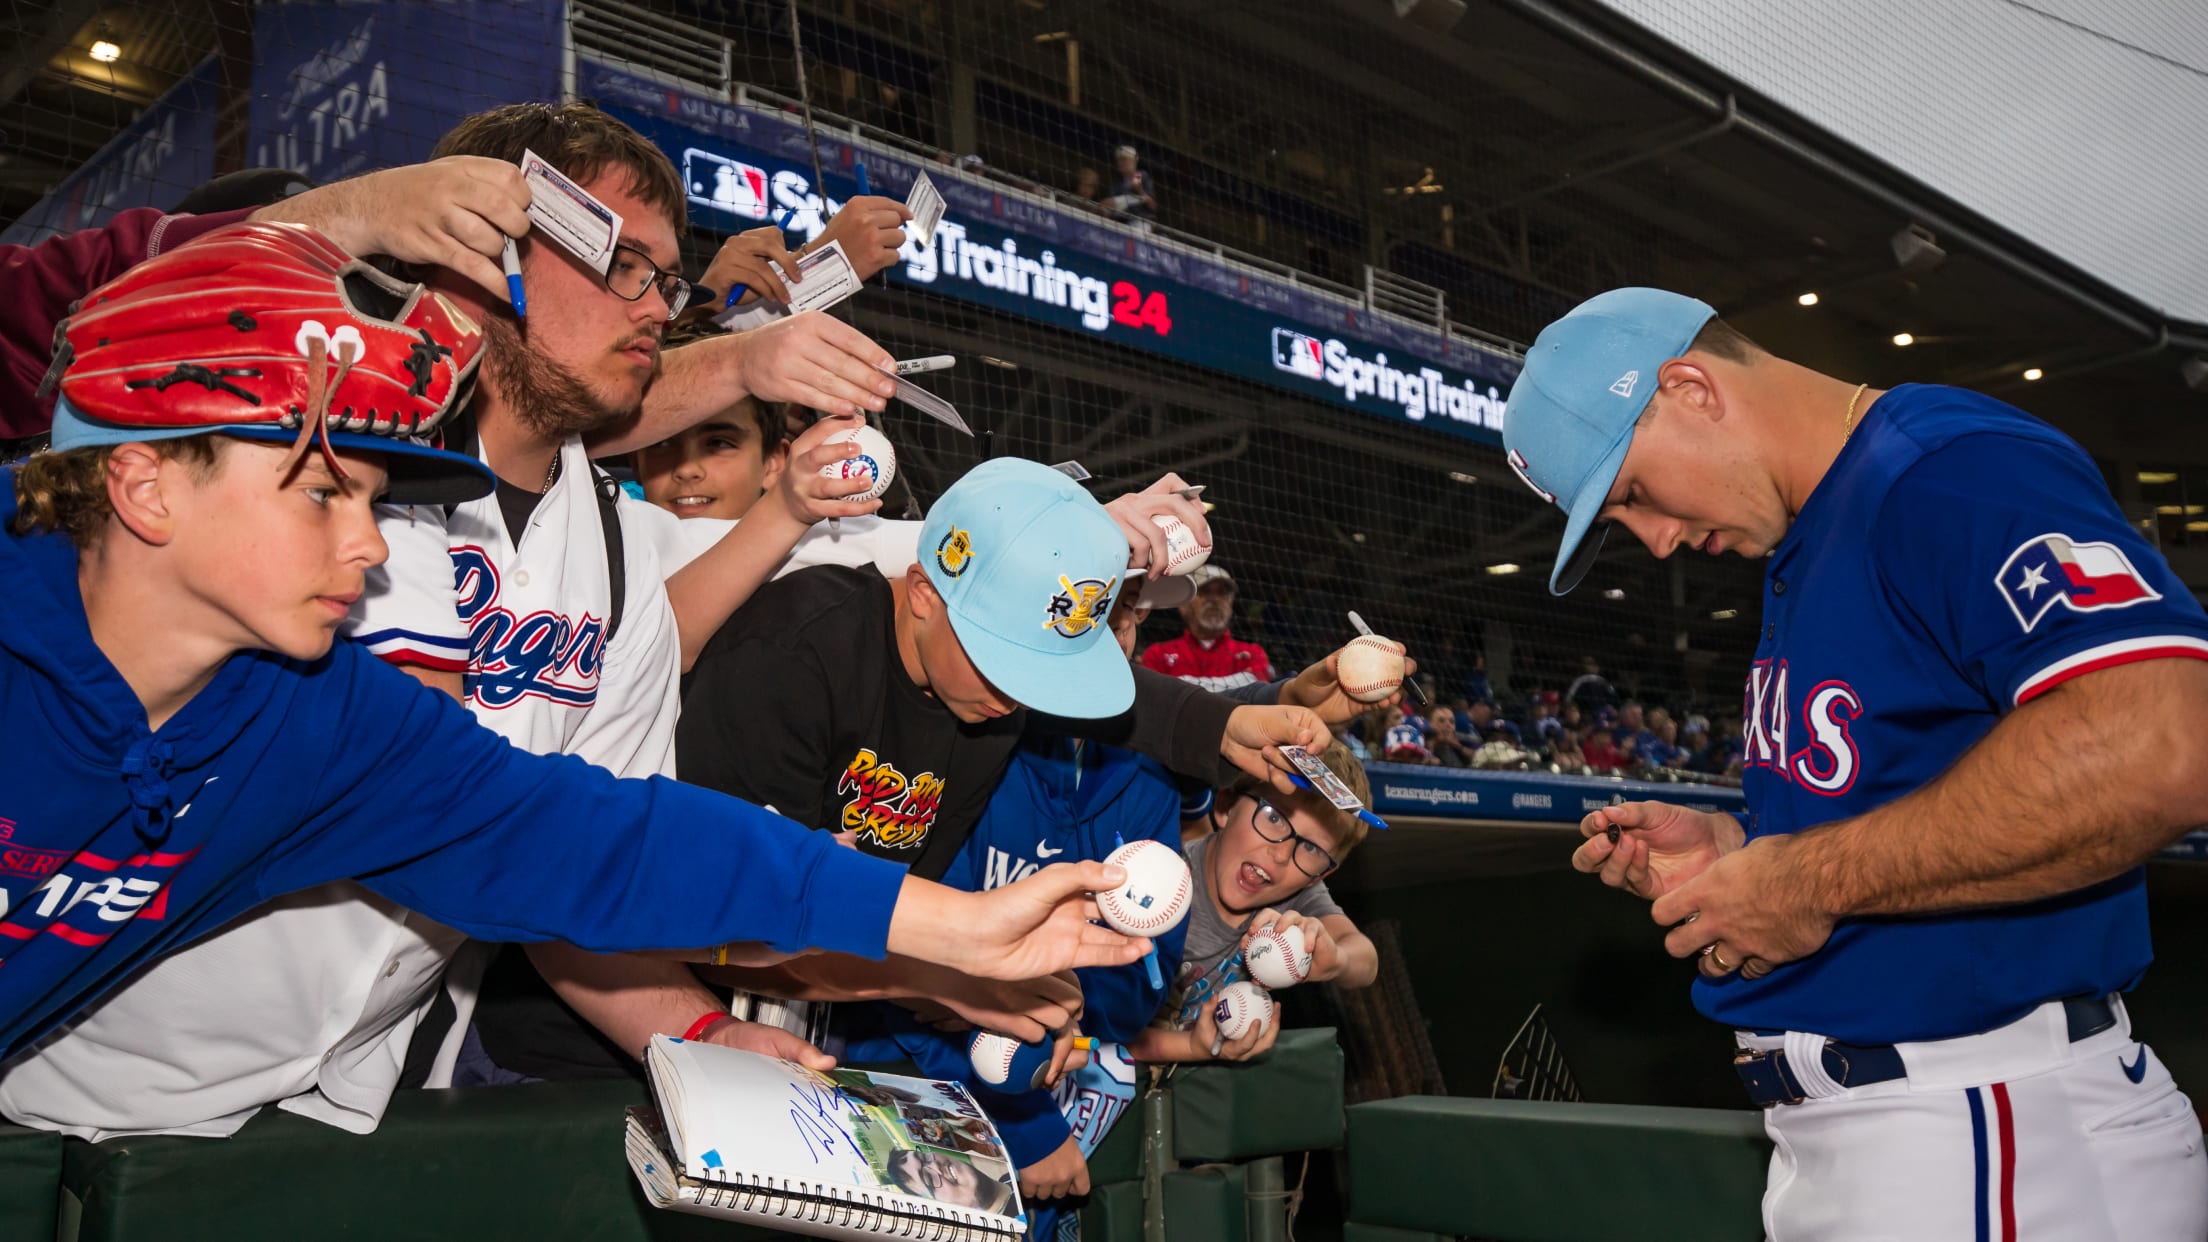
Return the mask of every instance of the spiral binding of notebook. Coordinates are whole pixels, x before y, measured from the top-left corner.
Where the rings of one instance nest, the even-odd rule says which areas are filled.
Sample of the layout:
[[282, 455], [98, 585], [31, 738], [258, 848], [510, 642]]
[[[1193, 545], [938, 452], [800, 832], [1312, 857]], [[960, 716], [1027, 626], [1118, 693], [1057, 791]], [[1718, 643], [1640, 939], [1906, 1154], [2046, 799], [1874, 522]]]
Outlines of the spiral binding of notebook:
[[959, 1084], [850, 1070], [822, 1074], [756, 1054], [657, 1036], [645, 1056], [657, 1107], [627, 1110], [626, 1156], [648, 1198], [660, 1208], [735, 1219], [815, 1237], [854, 1238], [888, 1235], [931, 1242], [1013, 1242], [1026, 1234], [1013, 1173], [995, 1129]]

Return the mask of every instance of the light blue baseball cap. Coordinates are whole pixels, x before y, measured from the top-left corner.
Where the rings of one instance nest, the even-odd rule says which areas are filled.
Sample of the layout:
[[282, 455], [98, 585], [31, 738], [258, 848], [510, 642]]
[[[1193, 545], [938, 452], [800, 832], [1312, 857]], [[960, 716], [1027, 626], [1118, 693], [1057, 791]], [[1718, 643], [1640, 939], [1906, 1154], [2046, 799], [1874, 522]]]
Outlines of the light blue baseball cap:
[[1567, 525], [1550, 581], [1551, 594], [1562, 596], [1577, 586], [1594, 563], [1609, 528], [1594, 525], [1627, 455], [1636, 421], [1656, 390], [1658, 368], [1681, 354], [1717, 311], [1702, 301], [1664, 290], [1634, 287], [1612, 290], [1587, 300], [1542, 330], [1528, 354], [1506, 404], [1503, 437], [1510, 465], [1524, 482], [1567, 513]]
[[1037, 462], [1002, 457], [973, 468], [936, 501], [921, 528], [919, 562], [946, 604], [952, 630], [979, 672], [995, 687], [1023, 706], [1068, 718], [1115, 717], [1133, 705], [1132, 669], [1110, 631], [1109, 616], [1126, 571], [1130, 550], [1121, 529], [1095, 498], [1064, 474]]

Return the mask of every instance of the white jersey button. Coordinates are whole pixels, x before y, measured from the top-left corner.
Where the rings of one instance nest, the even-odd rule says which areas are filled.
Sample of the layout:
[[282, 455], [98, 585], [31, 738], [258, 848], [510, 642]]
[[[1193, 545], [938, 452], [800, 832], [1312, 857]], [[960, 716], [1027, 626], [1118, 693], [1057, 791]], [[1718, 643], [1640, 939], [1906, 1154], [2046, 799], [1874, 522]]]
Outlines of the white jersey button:
[[523, 569], [516, 572], [513, 580], [516, 586], [525, 587], [529, 585], [530, 580], [530, 576], [527, 570]]

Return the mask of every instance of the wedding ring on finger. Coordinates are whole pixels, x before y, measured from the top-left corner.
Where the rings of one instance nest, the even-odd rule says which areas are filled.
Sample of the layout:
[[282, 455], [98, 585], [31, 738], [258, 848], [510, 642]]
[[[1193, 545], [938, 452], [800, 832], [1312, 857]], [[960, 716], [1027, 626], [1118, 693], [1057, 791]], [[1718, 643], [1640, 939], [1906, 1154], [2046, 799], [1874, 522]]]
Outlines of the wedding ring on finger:
[[1728, 964], [1718, 951], [1720, 944], [1714, 943], [1704, 949], [1704, 956], [1716, 967], [1719, 974], [1729, 974], [1740, 968], [1737, 964]]

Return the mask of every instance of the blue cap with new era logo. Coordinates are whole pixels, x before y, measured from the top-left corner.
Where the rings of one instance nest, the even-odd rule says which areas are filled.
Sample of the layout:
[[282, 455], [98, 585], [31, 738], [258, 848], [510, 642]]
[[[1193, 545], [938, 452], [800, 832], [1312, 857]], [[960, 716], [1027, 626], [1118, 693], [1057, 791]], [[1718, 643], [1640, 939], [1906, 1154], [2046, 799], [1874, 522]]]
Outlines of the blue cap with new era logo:
[[1656, 391], [1659, 367], [1684, 353], [1695, 336], [1717, 313], [1700, 300], [1654, 288], [1621, 288], [1591, 298], [1545, 328], [1535, 340], [1507, 401], [1503, 434], [1510, 465], [1531, 488], [1566, 511], [1567, 526], [1550, 582], [1552, 594], [1565, 595], [1582, 580], [1599, 553], [1608, 526], [1595, 530], [1595, 522], [1627, 454], [1636, 420]]
[[996, 688], [1023, 706], [1070, 718], [1115, 717], [1132, 706], [1134, 689], [1131, 667], [1110, 631], [1109, 616], [1130, 559], [1127, 538], [1098, 501], [1065, 474], [1036, 462], [1001, 457], [971, 469], [935, 502], [922, 526], [918, 560], [946, 606], [953, 633], [977, 670]]

